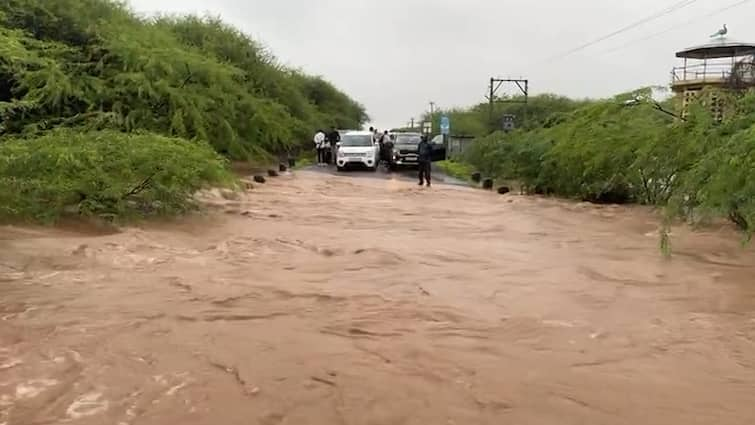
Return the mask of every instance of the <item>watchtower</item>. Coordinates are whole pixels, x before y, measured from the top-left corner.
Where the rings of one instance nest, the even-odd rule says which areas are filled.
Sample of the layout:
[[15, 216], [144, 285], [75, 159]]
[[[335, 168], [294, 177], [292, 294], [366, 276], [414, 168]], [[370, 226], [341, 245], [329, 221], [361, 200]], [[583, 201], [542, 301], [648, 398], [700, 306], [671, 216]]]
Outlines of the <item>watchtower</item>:
[[[688, 104], [696, 98], [702, 90], [709, 87], [733, 90], [744, 90], [755, 86], [755, 43], [748, 43], [737, 41], [727, 37], [728, 30], [725, 28], [713, 36], [711, 41], [705, 44], [685, 49], [676, 53], [676, 57], [683, 59], [683, 65], [673, 68], [671, 89], [681, 97], [683, 115], [686, 115]], [[709, 100], [714, 114], [720, 118], [722, 113], [722, 105], [715, 96]]]

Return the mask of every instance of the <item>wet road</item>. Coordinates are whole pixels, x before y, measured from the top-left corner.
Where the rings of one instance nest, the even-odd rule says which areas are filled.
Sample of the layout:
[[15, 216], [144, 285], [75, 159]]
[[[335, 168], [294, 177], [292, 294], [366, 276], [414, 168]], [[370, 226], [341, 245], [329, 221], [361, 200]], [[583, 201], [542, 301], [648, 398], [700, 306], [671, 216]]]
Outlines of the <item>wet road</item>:
[[211, 192], [203, 195], [211, 210], [206, 216], [103, 234], [94, 230], [0, 227], [0, 424], [462, 424], [755, 424], [755, 254], [726, 228], [693, 233], [681, 228], [674, 231], [674, 258], [666, 261], [658, 254], [657, 219], [643, 208], [605, 207], [491, 193], [441, 184], [427, 191], [402, 178], [365, 178], [301, 171], [256, 188], [233, 201]]
[[[365, 178], [389, 180], [397, 180], [409, 182], [417, 182], [418, 178], [418, 171], [416, 167], [406, 166], [393, 171], [389, 171], [383, 167], [374, 172], [359, 169], [349, 170], [340, 173], [332, 166], [323, 167], [315, 166], [309, 166], [304, 169], [304, 171], [335, 176], [343, 176], [353, 178]], [[433, 163], [431, 175], [434, 183], [439, 183], [458, 186], [470, 186], [470, 183], [447, 175], [441, 171], [437, 165]]]

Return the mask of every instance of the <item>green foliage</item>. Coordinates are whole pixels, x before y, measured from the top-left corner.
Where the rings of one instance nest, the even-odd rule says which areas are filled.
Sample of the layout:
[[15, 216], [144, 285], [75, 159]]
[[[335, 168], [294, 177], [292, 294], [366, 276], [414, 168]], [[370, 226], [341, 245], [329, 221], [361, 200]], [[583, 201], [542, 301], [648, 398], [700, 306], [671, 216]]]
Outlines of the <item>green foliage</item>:
[[[619, 203], [636, 202], [664, 207], [670, 217], [681, 216], [693, 222], [716, 216], [728, 217], [750, 237], [755, 229], [755, 92], [740, 94], [717, 92], [717, 96], [726, 105], [723, 122], [717, 122], [711, 114], [709, 102], [711, 92], [705, 92], [689, 107], [687, 122], [672, 118], [648, 102], [629, 107], [624, 102], [648, 91], [643, 90], [607, 100], [583, 102], [581, 107], [570, 112], [554, 112], [550, 117], [541, 119], [540, 127], [520, 129], [511, 133], [495, 133], [478, 139], [466, 153], [465, 161], [491, 177], [518, 180], [531, 191], [597, 202]], [[663, 249], [669, 249], [667, 234], [662, 241]], [[673, 102], [667, 102], [663, 108], [673, 108]]]
[[735, 97], [730, 95], [724, 102], [730, 106], [723, 122], [717, 125], [713, 124], [709, 114], [700, 105], [694, 111], [689, 124], [686, 128], [686, 142], [694, 146], [685, 148], [693, 154], [672, 156], [671, 159], [680, 165], [683, 171], [679, 176], [677, 187], [670, 198], [669, 207], [671, 214], [682, 215], [695, 222], [713, 216], [726, 216], [741, 229], [748, 240], [755, 230], [755, 92], [751, 91], [743, 96]]
[[433, 164], [446, 174], [450, 176], [460, 180], [467, 181], [471, 180], [472, 174], [476, 171], [475, 168], [467, 163], [450, 160], [443, 161], [438, 161]]
[[[491, 120], [489, 103], [482, 103], [467, 109], [458, 108], [437, 111], [432, 117], [434, 129], [440, 129], [440, 120], [443, 115], [449, 116], [453, 134], [478, 137], [482, 137], [490, 134], [492, 128], [500, 128], [501, 120], [504, 115], [514, 115], [517, 127], [524, 129], [534, 129], [551, 126], [558, 122], [560, 114], [569, 113], [587, 104], [587, 101], [573, 100], [566, 97], [550, 94], [544, 94], [530, 97], [527, 104], [519, 103], [524, 99], [517, 97], [509, 99], [513, 103], [495, 103]], [[424, 116], [423, 121], [427, 120], [430, 116]]]
[[24, 219], [29, 218], [46, 222], [53, 222], [66, 214], [98, 217], [107, 219], [177, 213], [187, 211], [195, 206], [192, 201], [193, 193], [207, 185], [231, 186], [233, 179], [227, 169], [226, 160], [219, 156], [206, 144], [150, 134], [128, 134], [111, 131], [87, 132], [68, 130], [54, 130], [38, 138], [8, 140], [0, 144], [0, 204], [6, 207], [0, 214], [1, 219]]
[[367, 118], [363, 107], [322, 79], [280, 66], [272, 55], [248, 36], [212, 17], [166, 16], [153, 19], [139, 18], [120, 0], [4, 0], [0, 5], [0, 180], [0, 216], [4, 218], [33, 218], [54, 222], [64, 212], [107, 217], [175, 213], [191, 208], [191, 193], [202, 185], [226, 180], [225, 165], [210, 149], [233, 161], [266, 158], [309, 145], [313, 129], [330, 125], [358, 129]]
[[154, 20], [138, 18], [121, 2], [106, 0], [9, 0], [0, 7], [0, 134], [35, 135], [56, 127], [83, 127], [87, 130], [110, 129], [125, 131], [145, 130], [169, 136], [207, 141], [219, 152], [231, 158], [244, 160], [270, 152], [281, 152], [308, 141], [312, 129], [332, 124], [344, 127], [360, 127], [366, 118], [365, 109], [324, 80], [280, 67], [272, 56], [247, 36], [214, 18], [164, 17]]

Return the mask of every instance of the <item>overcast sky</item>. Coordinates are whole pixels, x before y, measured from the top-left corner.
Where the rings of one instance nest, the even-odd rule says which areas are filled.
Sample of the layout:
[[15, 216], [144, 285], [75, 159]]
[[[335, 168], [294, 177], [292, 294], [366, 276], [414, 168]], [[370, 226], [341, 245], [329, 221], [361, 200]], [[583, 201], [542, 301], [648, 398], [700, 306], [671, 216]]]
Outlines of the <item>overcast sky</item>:
[[[283, 63], [324, 77], [365, 105], [374, 122], [381, 128], [403, 125], [429, 108], [428, 102], [432, 100], [442, 107], [467, 106], [482, 101], [490, 76], [529, 78], [532, 93], [552, 92], [577, 97], [602, 97], [648, 85], [668, 85], [677, 49], [706, 42], [710, 35], [726, 23], [733, 39], [755, 42], [755, 26], [751, 24], [755, 11], [755, 0], [714, 16], [706, 17], [710, 13], [744, 0], [688, 0], [690, 5], [574, 54], [555, 60], [549, 59], [672, 6], [681, 0], [212, 0], [129, 0], [136, 11], [145, 13], [172, 12], [217, 15], [267, 45]], [[659, 36], [632, 44], [611, 53], [605, 51], [674, 27], [678, 28]]]

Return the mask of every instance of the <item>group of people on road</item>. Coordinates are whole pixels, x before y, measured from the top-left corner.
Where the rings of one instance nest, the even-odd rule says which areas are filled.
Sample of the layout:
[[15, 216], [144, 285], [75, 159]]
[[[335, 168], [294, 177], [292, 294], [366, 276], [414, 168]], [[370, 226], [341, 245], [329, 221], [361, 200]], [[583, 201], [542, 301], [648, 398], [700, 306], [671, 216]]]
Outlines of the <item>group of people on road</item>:
[[[336, 157], [337, 145], [341, 139], [340, 133], [335, 127], [331, 127], [331, 131], [327, 133], [322, 130], [318, 130], [315, 135], [313, 140], [317, 153], [317, 162], [319, 166], [325, 166], [336, 163]], [[432, 146], [429, 141], [427, 135], [423, 135], [417, 149], [419, 186], [431, 186], [431, 167], [433, 151]], [[387, 130], [381, 133], [377, 128], [370, 127], [373, 144], [379, 146], [380, 161], [386, 164], [390, 164], [392, 160], [393, 151], [395, 139], [395, 135], [390, 134]]]
[[317, 153], [317, 161], [318, 165], [323, 166], [330, 164], [335, 164], [336, 158], [336, 147], [341, 138], [340, 134], [335, 127], [331, 127], [331, 131], [327, 133], [322, 130], [318, 130], [315, 135], [313, 140]]
[[378, 129], [370, 126], [370, 131], [372, 134], [372, 138], [373, 144], [378, 145], [379, 149], [379, 159], [382, 163], [386, 164], [390, 164], [393, 148], [395, 137], [395, 135], [391, 135], [387, 130], [382, 133], [380, 133]]

